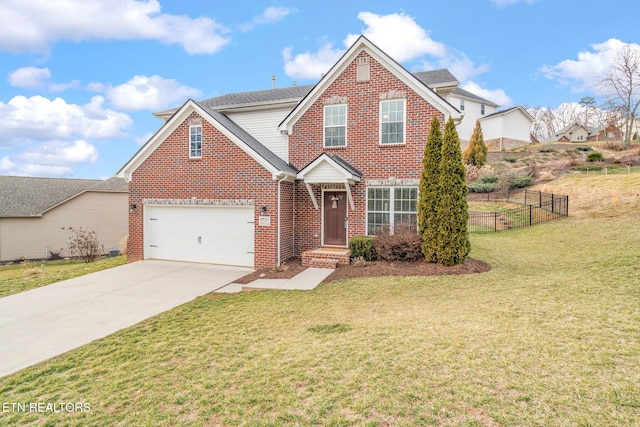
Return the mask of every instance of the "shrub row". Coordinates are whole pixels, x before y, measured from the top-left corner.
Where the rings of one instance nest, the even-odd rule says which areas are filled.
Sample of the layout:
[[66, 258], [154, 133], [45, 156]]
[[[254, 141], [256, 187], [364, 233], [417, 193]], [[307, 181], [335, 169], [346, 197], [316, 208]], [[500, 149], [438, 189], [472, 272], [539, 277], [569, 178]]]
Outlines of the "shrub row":
[[494, 174], [486, 175], [479, 178], [476, 182], [468, 184], [468, 191], [474, 193], [487, 193], [495, 191], [500, 187], [508, 187], [512, 189], [517, 188], [523, 188], [532, 184], [533, 178], [527, 174], [518, 174], [511, 172], [512, 173], [500, 174], [502, 175]]
[[391, 234], [387, 232], [382, 233], [375, 236], [355, 236], [350, 239], [349, 243], [352, 259], [362, 259], [366, 261], [373, 261], [378, 259], [388, 261], [416, 261], [424, 258], [421, 247], [422, 243], [422, 237], [414, 230], [407, 229]]

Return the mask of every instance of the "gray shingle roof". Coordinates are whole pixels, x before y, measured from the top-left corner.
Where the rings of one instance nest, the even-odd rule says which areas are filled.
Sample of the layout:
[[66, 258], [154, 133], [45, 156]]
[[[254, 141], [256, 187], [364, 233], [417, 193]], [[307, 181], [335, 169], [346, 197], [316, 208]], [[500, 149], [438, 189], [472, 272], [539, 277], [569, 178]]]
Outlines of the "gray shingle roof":
[[257, 91], [228, 94], [213, 98], [208, 99], [200, 102], [200, 104], [214, 109], [221, 110], [225, 107], [242, 106], [254, 104], [270, 103], [289, 100], [296, 102], [308, 94], [315, 85], [306, 85], [302, 86], [296, 86]]
[[417, 78], [423, 83], [430, 87], [432, 86], [441, 85], [445, 83], [458, 84], [458, 80], [450, 73], [448, 69], [441, 69], [437, 70], [434, 70], [412, 73]]
[[225, 115], [201, 103], [194, 101], [197, 104], [213, 118], [228, 130], [240, 139], [248, 146], [257, 153], [264, 159], [280, 171], [293, 173], [297, 173], [297, 169], [286, 162], [266, 147], [242, 128]]
[[[292, 87], [228, 94], [198, 102], [202, 105], [218, 110], [223, 110], [226, 108], [276, 102], [290, 100], [294, 102], [300, 100], [310, 92], [316, 85], [305, 85]], [[439, 85], [445, 83], [458, 83], [457, 79], [446, 69], [439, 69], [414, 73], [413, 75], [424, 84], [428, 86]]]
[[86, 191], [115, 192], [128, 192], [128, 186], [124, 179], [112, 178], [104, 181], [100, 180], [49, 178], [6, 176], [0, 176], [0, 217], [23, 217], [36, 216], [61, 203]]

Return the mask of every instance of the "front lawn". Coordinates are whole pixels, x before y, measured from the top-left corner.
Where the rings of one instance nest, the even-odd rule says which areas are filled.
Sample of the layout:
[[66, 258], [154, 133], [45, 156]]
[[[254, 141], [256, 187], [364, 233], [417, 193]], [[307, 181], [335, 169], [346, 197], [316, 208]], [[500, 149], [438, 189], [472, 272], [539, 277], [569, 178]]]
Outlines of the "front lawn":
[[81, 260], [68, 260], [35, 262], [1, 266], [0, 269], [0, 297], [2, 297], [47, 285], [63, 280], [69, 279], [113, 267], [126, 264], [126, 256], [120, 256], [118, 257], [99, 259], [92, 263], [86, 263]]
[[205, 426], [229, 425], [270, 426], [342, 425], [399, 426], [430, 425], [459, 426], [586, 426], [640, 425], [640, 242], [638, 216], [622, 218], [574, 218], [509, 232], [472, 236], [472, 257], [492, 264], [489, 273], [455, 276], [366, 278], [340, 281], [323, 285], [313, 291], [255, 291], [236, 294], [210, 294], [96, 342], [0, 380], [1, 402], [86, 402], [91, 412], [57, 413], [0, 413], [0, 425], [150, 425]]

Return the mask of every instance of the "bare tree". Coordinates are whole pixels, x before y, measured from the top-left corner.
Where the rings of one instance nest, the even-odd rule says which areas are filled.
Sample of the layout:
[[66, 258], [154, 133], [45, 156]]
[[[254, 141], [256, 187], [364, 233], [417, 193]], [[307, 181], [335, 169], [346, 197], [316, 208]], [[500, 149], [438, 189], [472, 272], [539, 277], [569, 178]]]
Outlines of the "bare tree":
[[595, 109], [596, 104], [596, 100], [594, 97], [590, 96], [586, 96], [580, 99], [580, 104], [584, 109], [584, 122], [582, 123], [585, 127], [590, 125], [590, 114], [591, 110]]
[[603, 76], [600, 81], [600, 85], [607, 93], [608, 98], [611, 111], [622, 117], [624, 130], [624, 144], [625, 148], [629, 148], [632, 135], [632, 127], [636, 118], [640, 104], [640, 50], [636, 45], [626, 44], [620, 51], [616, 57], [608, 73]]

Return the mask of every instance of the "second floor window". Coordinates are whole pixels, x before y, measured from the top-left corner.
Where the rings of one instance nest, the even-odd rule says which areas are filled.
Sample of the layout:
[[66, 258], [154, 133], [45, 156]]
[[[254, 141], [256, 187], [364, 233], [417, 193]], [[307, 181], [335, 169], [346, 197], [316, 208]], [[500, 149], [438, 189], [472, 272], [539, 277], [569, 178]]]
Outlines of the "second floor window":
[[464, 111], [465, 108], [464, 99], [461, 99], [460, 102], [460, 111]]
[[328, 105], [324, 107], [324, 147], [341, 147], [346, 146], [346, 105]]
[[485, 113], [485, 105], [483, 104], [481, 104], [480, 109], [481, 107], [481, 112], [480, 110], [481, 115], [484, 115]]
[[380, 140], [381, 144], [391, 144], [404, 143], [405, 119], [405, 100], [393, 100], [389, 101], [382, 101], [381, 104], [380, 129]]
[[189, 129], [189, 158], [198, 158], [202, 157], [202, 126], [191, 126]]

